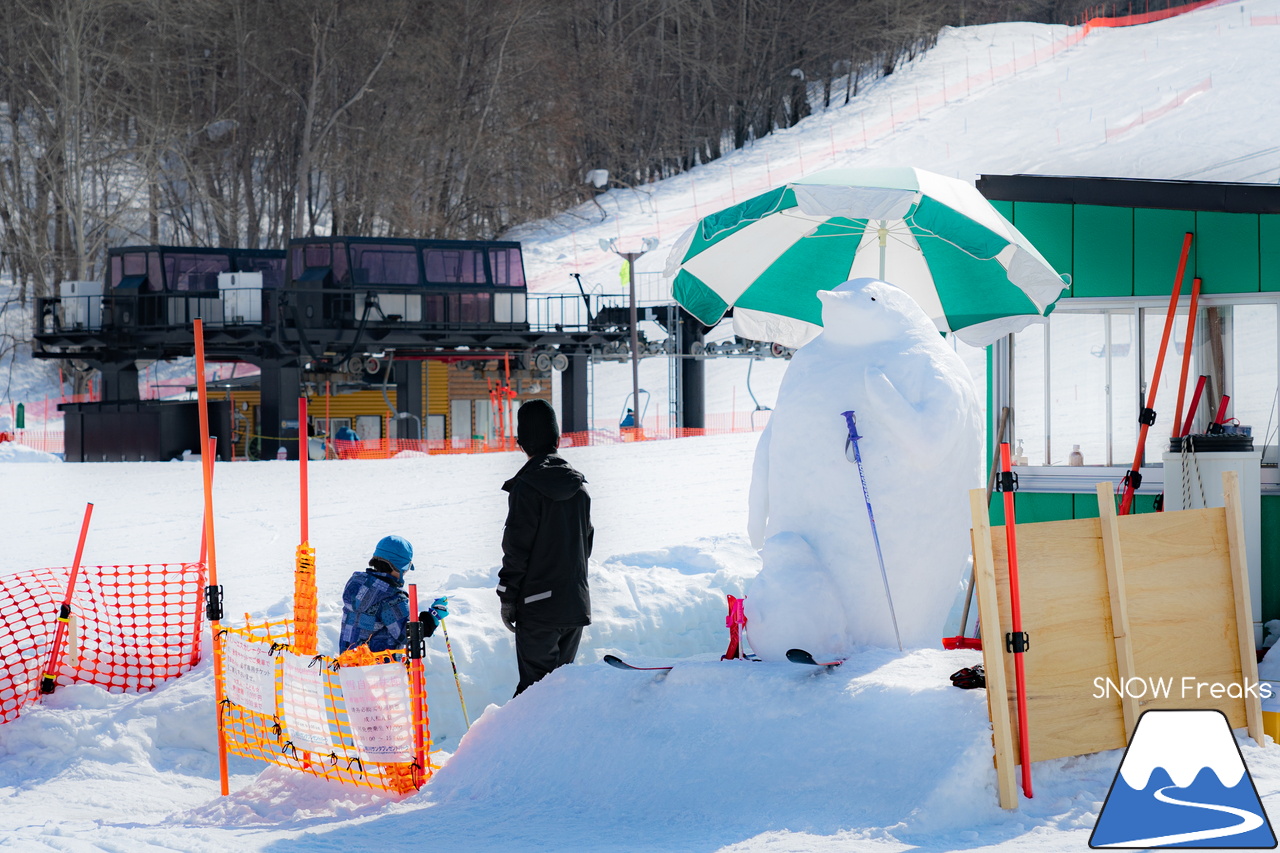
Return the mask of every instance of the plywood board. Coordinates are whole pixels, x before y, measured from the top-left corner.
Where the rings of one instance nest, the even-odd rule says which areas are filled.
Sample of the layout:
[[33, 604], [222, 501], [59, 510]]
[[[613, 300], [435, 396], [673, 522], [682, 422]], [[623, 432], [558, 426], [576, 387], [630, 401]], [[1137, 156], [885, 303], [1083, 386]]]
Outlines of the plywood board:
[[[1082, 754], [1080, 743], [1099, 744], [1090, 751], [1122, 747], [1126, 744], [1122, 710], [1118, 698], [1096, 700], [1095, 678], [1118, 678], [1110, 610], [1110, 597], [1098, 519], [1075, 519], [1017, 526], [1019, 574], [1023, 630], [1029, 634], [1030, 647], [1023, 657], [1028, 695], [1028, 718], [1032, 761]], [[992, 527], [992, 541], [1001, 623], [1008, 632], [1010, 623], [1007, 552], [1004, 526]], [[1010, 708], [1014, 708], [1014, 655], [1002, 653]], [[1016, 725], [1013, 733], [1015, 752], [1019, 749]]]
[[[1018, 805], [1015, 777], [1016, 755], [1013, 748], [1011, 714], [1006, 675], [998, 643], [983, 643], [983, 655], [986, 678], [989, 717], [992, 723], [999, 805], [1004, 809], [1013, 809]], [[972, 540], [974, 552], [974, 581], [976, 586], [982, 636], [998, 638], [1003, 636], [991, 543], [988, 509], [985, 489], [974, 489], [969, 492], [972, 523]]]
[[[1146, 709], [1222, 709], [1233, 727], [1248, 726], [1261, 743], [1260, 701], [1239, 697], [1239, 685], [1257, 678], [1247, 614], [1249, 602], [1241, 541], [1230, 535], [1231, 507], [1115, 517], [1110, 484], [1099, 484], [1099, 517], [1017, 525], [1019, 574], [1023, 630], [1029, 634], [1029, 648], [1024, 656], [1031, 758], [1036, 761], [1124, 747], [1138, 715]], [[1011, 621], [1005, 529], [984, 526], [975, 512], [975, 567], [981, 571], [988, 558], [994, 581], [995, 615], [979, 580], [979, 602], [990, 698], [1004, 694], [1004, 714], [1012, 720], [1010, 757], [1018, 755], [1014, 657], [1003, 650]], [[1113, 685], [1139, 678], [1146, 683], [1145, 694], [1124, 700], [1114, 689], [1102, 697], [1107, 678]], [[1214, 691], [1213, 685], [1237, 685], [1232, 692]], [[1002, 685], [990, 678], [991, 672], [1003, 673]], [[1003, 748], [997, 737], [998, 770]], [[987, 543], [978, 544], [978, 535], [986, 533]]]
[[1214, 698], [1207, 687], [1198, 690], [1195, 684], [1240, 684], [1242, 673], [1224, 509], [1220, 508], [1123, 516], [1118, 519], [1127, 590], [1128, 613], [1136, 674], [1145, 679], [1157, 679], [1171, 685], [1168, 697], [1139, 699], [1139, 711], [1194, 708], [1222, 710], [1233, 728], [1246, 725], [1244, 703], [1225, 696]]

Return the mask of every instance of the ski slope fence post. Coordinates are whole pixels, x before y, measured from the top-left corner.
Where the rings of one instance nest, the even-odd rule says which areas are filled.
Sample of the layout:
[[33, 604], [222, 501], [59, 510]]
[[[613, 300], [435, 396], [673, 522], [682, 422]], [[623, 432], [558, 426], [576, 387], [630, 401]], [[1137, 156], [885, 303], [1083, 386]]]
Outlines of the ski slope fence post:
[[71, 613], [71, 602], [80, 567], [84, 546], [93, 509], [93, 503], [87, 503], [71, 570], [63, 600], [58, 612], [55, 635], [45, 673], [40, 683], [40, 694], [52, 694], [56, 688], [57, 674], [62, 662], [63, 645], [66, 639], [68, 623]]
[[307, 400], [304, 395], [298, 401], [300, 537], [295, 556], [295, 569], [293, 647], [300, 654], [314, 655], [316, 651], [318, 630], [318, 599], [315, 571], [315, 551], [309, 542], [309, 492], [308, 469], [309, 443], [307, 432]]
[[420, 787], [427, 764], [428, 757], [425, 750], [423, 733], [425, 714], [425, 682], [424, 671], [425, 643], [424, 628], [418, 617], [418, 596], [415, 584], [407, 584], [410, 620], [407, 626], [407, 656], [412, 711], [414, 746], [414, 765], [421, 772], [415, 783]]
[[1176, 405], [1174, 415], [1174, 421], [1171, 436], [1176, 437], [1181, 436], [1182, 413], [1196, 324], [1198, 307], [1198, 300], [1203, 280], [1197, 276], [1193, 281], [1183, 353]]
[[1123, 492], [1119, 509], [1119, 515], [1128, 515], [1131, 511], [1134, 493], [1141, 485], [1142, 477], [1140, 470], [1149, 428], [1155, 423], [1156, 415], [1154, 407], [1163, 365], [1176, 314], [1178, 301], [1193, 236], [1192, 232], [1186, 232], [1184, 237], [1161, 340], [1145, 407], [1139, 413], [1139, 435], [1132, 466], [1122, 479]]
[[1190, 434], [1198, 408], [1208, 376], [1206, 375], [1199, 375], [1195, 390], [1191, 399], [1188, 405], [1188, 411], [1180, 432], [1178, 437], [1185, 437]]
[[[205, 592], [205, 613], [211, 626], [215, 685], [215, 708], [218, 719], [217, 744], [221, 795], [229, 795], [226, 736], [223, 724], [223, 652], [220, 626], [223, 602], [222, 589], [217, 582], [212, 485], [213, 467], [213, 455], [207, 451], [202, 454], [202, 465], [204, 500], [204, 525], [207, 553], [207, 586]], [[194, 346], [196, 362], [199, 422], [202, 448], [208, 448], [210, 443], [203, 321], [197, 317], [194, 321]]]
[[1011, 632], [1004, 636], [1005, 651], [1014, 655], [1016, 696], [1019, 742], [1019, 752], [1022, 774], [1023, 795], [1033, 798], [1030, 751], [1024, 654], [1029, 647], [1029, 637], [1022, 629], [1021, 601], [1017, 557], [1016, 525], [1014, 492], [1017, 488], [1017, 478], [1011, 469], [1010, 447], [1007, 441], [1000, 444], [1001, 475], [999, 488], [1003, 493], [1008, 561]]

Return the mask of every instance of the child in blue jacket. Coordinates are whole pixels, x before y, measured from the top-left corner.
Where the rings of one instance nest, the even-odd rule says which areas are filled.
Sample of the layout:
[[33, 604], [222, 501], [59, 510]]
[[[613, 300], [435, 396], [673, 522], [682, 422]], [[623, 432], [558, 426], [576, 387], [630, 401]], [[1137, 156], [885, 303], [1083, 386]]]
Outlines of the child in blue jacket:
[[[343, 615], [339, 643], [339, 653], [366, 643], [371, 651], [376, 652], [405, 648], [406, 643], [406, 625], [409, 619], [409, 600], [403, 586], [403, 574], [414, 569], [412, 544], [400, 536], [390, 534], [380, 540], [366, 570], [354, 573], [346, 585], [343, 595]], [[436, 598], [430, 608], [418, 614], [426, 636], [430, 637], [441, 620], [447, 617], [447, 598]]]

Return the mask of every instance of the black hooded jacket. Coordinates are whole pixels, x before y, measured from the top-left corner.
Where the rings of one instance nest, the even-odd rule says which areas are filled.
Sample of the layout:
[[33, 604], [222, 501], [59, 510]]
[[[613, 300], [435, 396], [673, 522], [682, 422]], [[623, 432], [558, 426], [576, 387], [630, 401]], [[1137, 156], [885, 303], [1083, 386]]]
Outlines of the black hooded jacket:
[[590, 498], [583, 486], [585, 478], [557, 454], [533, 456], [502, 488], [509, 493], [509, 510], [503, 536], [503, 557], [497, 592], [503, 602], [516, 604], [518, 621], [565, 627], [591, 624], [591, 612], [587, 572], [594, 531], [590, 521]]

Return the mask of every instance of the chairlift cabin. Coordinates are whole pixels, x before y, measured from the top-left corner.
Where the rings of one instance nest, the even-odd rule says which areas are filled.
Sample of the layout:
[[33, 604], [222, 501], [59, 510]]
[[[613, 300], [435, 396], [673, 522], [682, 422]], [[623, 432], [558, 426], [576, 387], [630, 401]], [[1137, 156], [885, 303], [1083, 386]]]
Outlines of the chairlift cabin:
[[456, 327], [503, 327], [527, 331], [527, 289], [519, 243], [499, 241], [454, 241], [389, 238], [338, 237], [294, 239], [288, 248], [289, 304], [282, 323], [298, 328], [403, 328], [444, 329]]
[[[207, 325], [260, 325], [270, 314], [269, 300], [263, 298], [281, 287], [284, 281], [285, 252], [272, 250], [153, 246], [111, 248], [108, 252], [105, 285], [102, 293], [101, 325], [107, 329], [163, 328], [183, 326], [200, 316]], [[65, 313], [69, 305], [65, 295], [62, 302]]]

